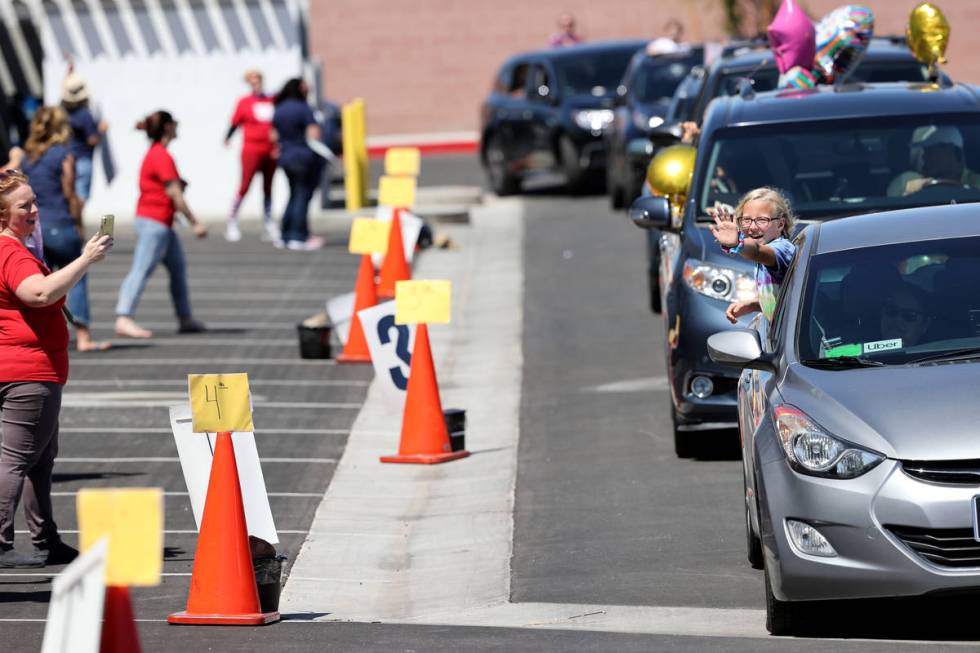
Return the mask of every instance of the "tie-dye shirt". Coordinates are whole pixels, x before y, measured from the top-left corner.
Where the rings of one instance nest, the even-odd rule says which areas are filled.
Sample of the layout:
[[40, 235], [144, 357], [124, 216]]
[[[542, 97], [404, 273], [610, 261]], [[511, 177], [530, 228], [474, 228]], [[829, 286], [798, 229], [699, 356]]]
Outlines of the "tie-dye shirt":
[[796, 250], [795, 245], [785, 238], [781, 237], [766, 244], [773, 249], [776, 259], [775, 265], [771, 267], [761, 264], [757, 264], [755, 274], [759, 303], [763, 313], [767, 320], [771, 321], [775, 310], [777, 293]]

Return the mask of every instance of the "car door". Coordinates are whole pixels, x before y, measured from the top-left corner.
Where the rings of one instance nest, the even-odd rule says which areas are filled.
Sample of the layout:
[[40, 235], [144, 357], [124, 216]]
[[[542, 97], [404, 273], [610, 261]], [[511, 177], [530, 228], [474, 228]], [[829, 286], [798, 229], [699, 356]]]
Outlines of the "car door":
[[558, 124], [558, 100], [555, 79], [546, 61], [540, 60], [533, 63], [530, 71], [527, 98], [527, 129], [529, 141], [528, 170], [547, 170], [558, 166], [553, 147], [555, 129]]
[[488, 126], [487, 138], [492, 141], [493, 146], [500, 149], [509, 168], [516, 168], [523, 157], [521, 126], [526, 99], [526, 92], [530, 62], [518, 60], [512, 63], [499, 74], [491, 101], [485, 109], [484, 120]]

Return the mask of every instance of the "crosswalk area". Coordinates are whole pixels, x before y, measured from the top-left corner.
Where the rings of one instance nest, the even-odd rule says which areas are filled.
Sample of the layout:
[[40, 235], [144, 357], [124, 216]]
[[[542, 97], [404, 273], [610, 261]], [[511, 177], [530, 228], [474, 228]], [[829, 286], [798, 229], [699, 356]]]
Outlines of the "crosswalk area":
[[[93, 267], [89, 288], [94, 336], [114, 341], [109, 352], [71, 354], [71, 368], [61, 413], [60, 445], [53, 478], [53, 506], [60, 530], [69, 544], [77, 545], [76, 495], [80, 489], [95, 487], [161, 487], [165, 493], [164, 575], [160, 586], [132, 590], [136, 620], [158, 621], [185, 607], [197, 538], [195, 523], [170, 426], [168, 406], [185, 401], [188, 373], [247, 372], [250, 380], [256, 440], [280, 542], [277, 548], [292, 560], [299, 551], [340, 456], [372, 375], [370, 366], [340, 366], [329, 360], [300, 359], [296, 325], [304, 318], [322, 310], [327, 298], [353, 288], [357, 260], [346, 252], [346, 233], [338, 229], [326, 231], [328, 245], [318, 252], [293, 252], [276, 249], [248, 230], [240, 243], [228, 243], [216, 236], [201, 241], [182, 233], [195, 316], [209, 326], [208, 333], [178, 336], [164, 268], [154, 272], [135, 317], [138, 322], [154, 330], [155, 337], [147, 341], [124, 341], [111, 334], [117, 291], [132, 259], [133, 233], [117, 229], [116, 245], [105, 264]], [[23, 650], [39, 650], [51, 579], [62, 568], [50, 567], [37, 570], [0, 570], [0, 602], [3, 606], [2, 632], [22, 638]], [[22, 513], [16, 523], [18, 546], [30, 547]]]

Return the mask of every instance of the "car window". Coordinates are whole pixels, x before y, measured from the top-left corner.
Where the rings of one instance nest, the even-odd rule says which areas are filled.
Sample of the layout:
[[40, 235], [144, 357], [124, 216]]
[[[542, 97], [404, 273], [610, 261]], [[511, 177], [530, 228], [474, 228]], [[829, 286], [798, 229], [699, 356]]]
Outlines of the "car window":
[[975, 283], [980, 276], [980, 237], [966, 237], [862, 248], [814, 256], [811, 260], [801, 309], [798, 348], [801, 360], [857, 355], [871, 357], [886, 363], [903, 364], [923, 356], [980, 346], [980, 287]]
[[505, 65], [498, 73], [493, 82], [492, 92], [505, 95], [509, 93], [513, 71], [513, 66], [509, 65]]
[[798, 266], [799, 254], [805, 242], [806, 234], [802, 233], [792, 241], [796, 247], [797, 254], [790, 263], [776, 296], [776, 305], [768, 340], [770, 352], [776, 349], [780, 335], [783, 331], [783, 325], [787, 312], [787, 306], [789, 302], [785, 301], [785, 297], [788, 293]]
[[980, 117], [974, 114], [884, 116], [744, 126], [715, 131], [704, 161], [706, 166], [698, 192], [699, 216], [706, 216], [706, 210], [717, 201], [734, 206], [744, 192], [760, 186], [777, 186], [789, 196], [797, 213], [804, 219], [823, 219], [873, 210], [885, 210], [959, 202], [980, 202]]
[[529, 67], [529, 63], [518, 63], [514, 67], [510, 82], [507, 88], [507, 93], [513, 97], [524, 97], [526, 90]]
[[667, 102], [672, 96], [680, 83], [686, 76], [693, 65], [692, 61], [687, 60], [659, 61], [653, 58], [649, 58], [638, 67], [630, 86], [630, 92], [636, 100], [644, 103]]
[[531, 74], [531, 83], [528, 92], [529, 99], [539, 101], [543, 101], [553, 94], [554, 90], [553, 83], [547, 70], [543, 64], [535, 64], [532, 69]]
[[555, 64], [560, 90], [563, 95], [606, 95], [614, 91], [621, 80], [635, 49], [615, 49], [606, 51], [597, 51], [571, 56], [563, 56], [555, 60]]

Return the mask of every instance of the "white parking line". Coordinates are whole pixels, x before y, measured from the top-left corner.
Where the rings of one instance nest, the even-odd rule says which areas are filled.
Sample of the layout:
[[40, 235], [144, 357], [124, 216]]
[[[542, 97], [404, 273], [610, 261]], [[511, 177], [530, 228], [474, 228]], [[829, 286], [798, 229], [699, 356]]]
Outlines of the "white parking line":
[[179, 345], [183, 347], [203, 346], [284, 347], [298, 347], [298, 342], [296, 338], [256, 338], [252, 337], [246, 338], [210, 337], [199, 333], [192, 338], [184, 337], [156, 337], [141, 343], [120, 337], [109, 336], [110, 340], [118, 344], [126, 343], [127, 348], [134, 349], [138, 348], [148, 350], [153, 350], [155, 345]]
[[[149, 462], [180, 462], [179, 457], [59, 457], [55, 460], [60, 463], [126, 463]], [[300, 463], [327, 464], [336, 464], [338, 459], [328, 458], [260, 458], [261, 463], [277, 463], [281, 464]]]
[[[233, 291], [219, 292], [189, 291], [195, 302], [208, 302], [232, 297], [244, 302], [301, 301], [317, 301], [322, 303], [326, 301], [331, 289], [326, 288], [322, 291], [306, 292], [254, 292], [245, 290], [237, 294]], [[147, 288], [141, 301], [154, 298], [154, 295], [158, 295], [157, 299], [171, 301], [168, 288]], [[89, 293], [91, 300], [103, 299], [118, 299], [118, 290], [96, 290]], [[335, 291], [350, 286], [337, 286]]]
[[[254, 378], [249, 376], [249, 388], [255, 388], [268, 386], [273, 387], [367, 387], [371, 381], [359, 380], [327, 379], [312, 379], [308, 380], [292, 379], [266, 379]], [[74, 387], [113, 387], [117, 388], [138, 387], [172, 386], [186, 388], [188, 381], [181, 379], [103, 379], [77, 380], [71, 379], [67, 387], [69, 390]]]
[[[267, 496], [271, 497], [292, 498], [321, 498], [324, 493], [309, 493], [287, 492], [267, 492]], [[77, 496], [78, 491], [65, 491], [63, 492], [52, 492], [51, 497], [70, 497]], [[164, 491], [163, 496], [189, 496], [189, 493], [184, 491]]]
[[[161, 531], [165, 534], [185, 535], [190, 534], [198, 535], [198, 530], [194, 530], [167, 530]], [[289, 530], [277, 529], [277, 534], [290, 534], [305, 535], [309, 532], [306, 530]], [[59, 528], [58, 532], [62, 534], [77, 534], [80, 532], [76, 529], [63, 529]], [[29, 530], [16, 530], [14, 534], [29, 534]]]
[[[55, 577], [59, 576], [61, 572], [4, 572], [0, 571], [0, 577]], [[191, 572], [162, 572], [160, 576], [179, 577], [191, 576]], [[1, 622], [36, 621], [47, 621], [44, 619], [0, 619]], [[58, 531], [63, 533], [68, 531]]]
[[279, 365], [303, 365], [334, 366], [338, 363], [331, 359], [268, 358], [157, 358], [130, 358], [121, 357], [111, 359], [107, 358], [97, 359], [78, 358], [71, 361], [72, 367], [101, 366], [142, 365]]
[[[62, 402], [62, 408], [110, 408], [133, 407], [168, 407], [177, 403], [186, 402], [186, 396], [178, 398], [150, 399], [114, 399], [74, 398], [66, 394]], [[352, 410], [360, 408], [361, 403], [327, 402], [279, 402], [255, 401], [252, 405], [256, 408], [323, 409], [335, 409]]]
[[[76, 433], [81, 434], [101, 434], [114, 433], [139, 434], [172, 435], [172, 429], [164, 427], [59, 427], [59, 435]], [[254, 432], [257, 435], [349, 435], [349, 429], [310, 428], [306, 429], [299, 428], [295, 429], [264, 429]]]

